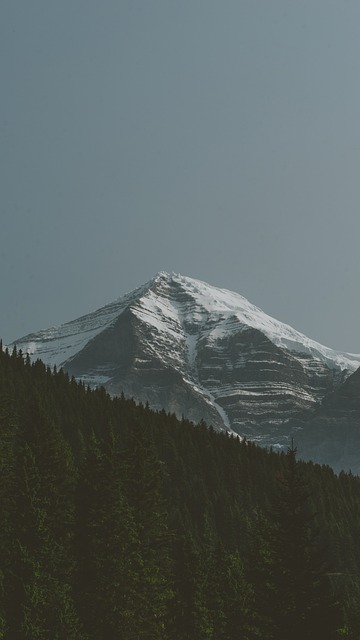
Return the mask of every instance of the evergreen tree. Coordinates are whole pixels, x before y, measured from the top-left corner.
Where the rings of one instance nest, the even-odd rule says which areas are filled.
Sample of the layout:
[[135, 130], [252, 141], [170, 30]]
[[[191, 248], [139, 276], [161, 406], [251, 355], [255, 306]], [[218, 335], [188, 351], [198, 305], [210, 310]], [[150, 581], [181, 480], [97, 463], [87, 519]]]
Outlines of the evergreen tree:
[[165, 638], [166, 611], [167, 603], [171, 596], [170, 579], [169, 548], [170, 537], [167, 522], [167, 516], [161, 491], [163, 480], [163, 472], [162, 465], [156, 454], [154, 446], [145, 432], [145, 427], [135, 423], [129, 432], [127, 448], [124, 453], [123, 464], [125, 491], [130, 505], [133, 509], [138, 536], [141, 546], [142, 565], [141, 584], [138, 592], [141, 599], [141, 608], [138, 632], [138, 638], [154, 638], [154, 640]]
[[[360, 478], [351, 474], [336, 475], [329, 467], [295, 462], [295, 451], [279, 455], [216, 432], [160, 412], [156, 413], [123, 397], [111, 399], [104, 390], [92, 391], [60, 371], [54, 373], [40, 361], [32, 364], [15, 350], [12, 354], [0, 350], [0, 640], [84, 638], [78, 616], [85, 622], [87, 639], [157, 640], [161, 638], [195, 640], [227, 640], [260, 638], [266, 640], [331, 639], [338, 625], [340, 637], [359, 638], [360, 548]], [[344, 622], [338, 623], [328, 578], [344, 609]], [[74, 545], [74, 485], [78, 474], [76, 540]], [[173, 533], [169, 536], [163, 496], [166, 502]], [[120, 462], [110, 421], [116, 426], [116, 439], [121, 453]], [[77, 576], [75, 610], [73, 594], [74, 572]], [[320, 548], [331, 569], [327, 576]]]
[[0, 398], [0, 524], [1, 522], [0, 531], [0, 639], [5, 638], [7, 628], [5, 607], [4, 606], [7, 587], [7, 578], [11, 570], [11, 557], [10, 550], [14, 534], [12, 523], [11, 515], [13, 511], [13, 504], [16, 481], [15, 473], [14, 450], [13, 446], [16, 430], [17, 423], [10, 398], [4, 394]]
[[121, 489], [118, 459], [112, 429], [109, 427], [101, 442], [92, 439], [81, 468], [77, 494], [76, 545], [77, 566], [76, 597], [79, 612], [85, 629], [92, 640], [100, 640], [113, 638], [119, 640], [134, 640], [139, 637], [137, 633], [138, 621], [141, 611], [141, 604], [138, 597], [139, 581], [141, 566], [140, 547], [131, 510], [127, 504]]
[[246, 566], [246, 575], [254, 590], [254, 598], [253, 605], [255, 626], [259, 628], [259, 636], [263, 640], [276, 640], [277, 636], [274, 612], [279, 605], [275, 582], [274, 524], [258, 509], [247, 519], [246, 546], [245, 558]]
[[73, 602], [71, 581], [73, 566], [71, 551], [71, 540], [73, 521], [73, 504], [71, 490], [73, 479], [72, 459], [59, 431], [40, 409], [37, 403], [27, 407], [26, 418], [21, 421], [17, 435], [15, 455], [15, 472], [17, 481], [13, 498], [12, 523], [14, 537], [10, 548], [11, 566], [6, 583], [5, 605], [8, 628], [8, 637], [15, 640], [59, 640], [65, 637], [71, 640], [77, 640], [82, 637]]
[[335, 605], [332, 601], [329, 581], [326, 572], [321, 551], [318, 545], [318, 534], [314, 526], [314, 515], [309, 508], [309, 488], [302, 475], [296, 459], [296, 449], [292, 446], [288, 451], [285, 462], [285, 472], [279, 480], [280, 486], [274, 512], [274, 570], [277, 605], [275, 610], [276, 640], [328, 640], [335, 637], [339, 622]]
[[205, 600], [211, 623], [211, 631], [210, 638], [218, 640], [232, 640], [239, 637], [243, 640], [251, 640], [258, 637], [258, 630], [255, 619], [254, 589], [245, 576], [245, 568], [239, 552], [229, 553], [225, 551], [221, 544], [217, 544], [212, 552], [208, 553], [206, 562], [207, 572], [205, 588]]
[[265, 638], [260, 632], [258, 622], [256, 615], [254, 589], [247, 579], [245, 573], [244, 564], [238, 551], [227, 555], [224, 568], [226, 578], [223, 609], [225, 619], [224, 640], [232, 640], [237, 637], [243, 640], [252, 640], [260, 637]]
[[179, 640], [203, 640], [210, 637], [212, 628], [206, 603], [206, 594], [205, 590], [206, 576], [204, 559], [199, 548], [189, 534], [185, 534], [180, 538], [176, 539], [172, 546], [173, 570], [173, 595], [169, 603], [169, 637]]

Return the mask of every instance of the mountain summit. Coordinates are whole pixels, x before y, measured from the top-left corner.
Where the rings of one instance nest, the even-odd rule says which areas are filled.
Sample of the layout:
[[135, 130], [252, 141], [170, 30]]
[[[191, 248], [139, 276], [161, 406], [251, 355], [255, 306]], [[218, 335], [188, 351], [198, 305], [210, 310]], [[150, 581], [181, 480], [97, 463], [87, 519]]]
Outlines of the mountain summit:
[[316, 406], [360, 366], [360, 355], [336, 352], [308, 338], [289, 326], [270, 317], [239, 294], [211, 286], [201, 281], [175, 274], [160, 272], [145, 285], [94, 312], [62, 325], [28, 335], [16, 341], [17, 348], [29, 353], [32, 359], [40, 358], [47, 364], [61, 366], [72, 375], [93, 386], [103, 385], [111, 395], [125, 394], [154, 407], [185, 416], [196, 422], [203, 419], [217, 429], [227, 429], [265, 444], [283, 444], [289, 435], [289, 420], [299, 418]]

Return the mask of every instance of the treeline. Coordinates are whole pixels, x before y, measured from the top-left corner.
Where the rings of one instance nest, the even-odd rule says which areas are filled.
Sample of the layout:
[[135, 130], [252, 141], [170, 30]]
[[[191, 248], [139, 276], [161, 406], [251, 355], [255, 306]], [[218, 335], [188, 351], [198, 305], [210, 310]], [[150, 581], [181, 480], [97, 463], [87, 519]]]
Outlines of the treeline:
[[360, 638], [360, 478], [345, 474], [335, 475], [330, 468], [296, 461], [295, 447], [280, 455], [213, 430], [145, 407], [123, 397], [111, 399], [103, 389], [91, 390], [61, 371], [52, 370], [14, 350], [11, 355], [0, 348], [0, 638], [11, 640], [251, 640], [329, 640], [333, 638]]

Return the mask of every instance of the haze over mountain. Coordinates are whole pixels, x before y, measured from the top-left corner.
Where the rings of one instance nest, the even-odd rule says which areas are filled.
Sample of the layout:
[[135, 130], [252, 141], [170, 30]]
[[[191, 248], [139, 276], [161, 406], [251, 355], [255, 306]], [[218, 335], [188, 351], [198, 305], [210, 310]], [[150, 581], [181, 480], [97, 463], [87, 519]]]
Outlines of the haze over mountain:
[[323, 399], [339, 389], [341, 385], [360, 365], [360, 354], [340, 353], [318, 343], [266, 314], [240, 295], [181, 275], [161, 272], [146, 284], [102, 308], [71, 322], [28, 335], [15, 341], [18, 348], [52, 366], [62, 367], [72, 375], [93, 386], [103, 385], [111, 395], [125, 394], [154, 407], [185, 416], [197, 422], [202, 419], [219, 430], [227, 429], [266, 445], [282, 446], [288, 442], [295, 423], [298, 429], [301, 422], [319, 407]]

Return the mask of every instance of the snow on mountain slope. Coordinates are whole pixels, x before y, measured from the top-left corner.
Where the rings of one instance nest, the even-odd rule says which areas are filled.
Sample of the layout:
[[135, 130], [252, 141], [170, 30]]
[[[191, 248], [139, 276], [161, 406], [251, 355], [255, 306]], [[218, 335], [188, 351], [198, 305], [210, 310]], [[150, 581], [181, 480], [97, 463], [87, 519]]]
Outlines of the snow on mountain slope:
[[[216, 320], [216, 325], [210, 333], [214, 340], [225, 337], [232, 331], [232, 323], [228, 321], [234, 317], [245, 327], [250, 326], [262, 332], [277, 346], [310, 355], [333, 367], [354, 371], [360, 364], [360, 354], [352, 354], [335, 351], [314, 341], [287, 325], [269, 316], [242, 296], [232, 291], [213, 287], [204, 282], [180, 275], [161, 272], [148, 283], [96, 311], [70, 322], [31, 334], [14, 341], [18, 346], [30, 354], [52, 364], [61, 365], [84, 347], [86, 343], [113, 323], [125, 308], [135, 302], [134, 312], [141, 320], [157, 329], [158, 333], [166, 333], [178, 339], [184, 321], [204, 328], [210, 315]], [[175, 299], [167, 298], [169, 282], [180, 285], [181, 289], [193, 299], [193, 305], [185, 304]], [[188, 345], [189, 354], [194, 358], [196, 343], [194, 335], [184, 332]]]
[[114, 302], [92, 313], [60, 326], [28, 335], [16, 341], [17, 347], [50, 365], [64, 366], [70, 373], [93, 385], [103, 384], [113, 395], [124, 392], [157, 408], [163, 408], [198, 421], [202, 417], [218, 428], [234, 428], [237, 432], [256, 437], [272, 442], [263, 430], [273, 429], [274, 433], [294, 415], [309, 409], [335, 388], [337, 383], [360, 366], [360, 355], [337, 352], [316, 342], [264, 313], [237, 293], [213, 287], [203, 282], [179, 275], [161, 272], [148, 283]]
[[354, 371], [360, 364], [360, 354], [350, 354], [335, 351], [314, 341], [287, 325], [269, 316], [241, 295], [228, 290], [213, 287], [204, 282], [174, 274], [159, 273], [152, 282], [167, 284], [169, 280], [180, 285], [183, 290], [193, 299], [194, 303], [193, 311], [188, 307], [183, 308], [182, 303], [166, 298], [166, 289], [158, 288], [156, 295], [152, 291], [142, 299], [141, 310], [136, 310], [137, 315], [150, 324], [157, 327], [159, 331], [174, 332], [174, 324], [179, 325], [186, 319], [191, 321], [195, 324], [203, 325], [209, 316], [216, 318], [218, 323], [211, 333], [214, 339], [222, 338], [232, 332], [232, 326], [228, 319], [235, 318], [245, 327], [249, 326], [260, 331], [265, 335], [276, 345], [292, 351], [297, 351], [319, 359], [331, 367], [337, 367]]
[[60, 367], [85, 347], [87, 343], [113, 323], [134, 297], [142, 293], [145, 287], [140, 288], [97, 310], [72, 321], [27, 335], [14, 341], [10, 347], [16, 344], [17, 348], [30, 355], [33, 360], [40, 359], [45, 363], [54, 366]]

